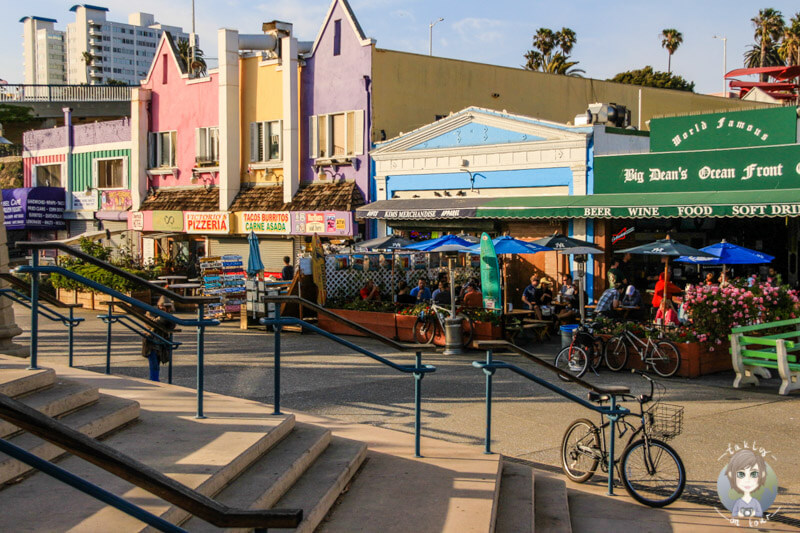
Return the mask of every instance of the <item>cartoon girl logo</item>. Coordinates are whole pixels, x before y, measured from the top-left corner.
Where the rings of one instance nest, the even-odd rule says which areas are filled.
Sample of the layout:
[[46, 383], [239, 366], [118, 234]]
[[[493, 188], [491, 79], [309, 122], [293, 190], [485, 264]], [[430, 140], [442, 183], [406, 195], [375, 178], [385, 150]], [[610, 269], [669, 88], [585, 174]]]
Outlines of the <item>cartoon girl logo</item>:
[[772, 469], [765, 461], [761, 454], [755, 452], [751, 449], [745, 448], [735, 452], [721, 472], [717, 484], [718, 493], [722, 503], [731, 513], [732, 522], [744, 519], [749, 522], [754, 518], [763, 518], [766, 511], [774, 501], [777, 495], [777, 477]]

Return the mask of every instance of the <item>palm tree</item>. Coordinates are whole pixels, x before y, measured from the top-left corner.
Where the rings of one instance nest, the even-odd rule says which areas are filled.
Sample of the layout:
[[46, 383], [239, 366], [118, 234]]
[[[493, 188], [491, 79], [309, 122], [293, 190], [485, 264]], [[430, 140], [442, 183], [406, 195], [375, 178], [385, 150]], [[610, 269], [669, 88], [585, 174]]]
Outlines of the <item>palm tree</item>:
[[86, 66], [86, 78], [87, 84], [90, 84], [90, 76], [89, 67], [92, 66], [97, 56], [92, 55], [89, 51], [83, 51], [81, 55], [82, 59]]
[[800, 12], [797, 12], [783, 31], [782, 41], [778, 47], [778, 53], [787, 66], [800, 65]]
[[539, 28], [533, 38], [533, 49], [528, 51], [525, 55], [526, 61], [524, 68], [531, 70], [564, 75], [578, 76], [586, 71], [574, 67], [579, 63], [575, 61], [570, 61], [570, 54], [577, 40], [575, 32], [569, 28], [564, 27], [560, 31], [554, 32], [548, 28]]
[[191, 74], [205, 75], [207, 67], [204, 57], [203, 51], [198, 47], [194, 46], [194, 63], [192, 63], [192, 48], [188, 40], [184, 39], [180, 39], [177, 43], [177, 47], [181, 57], [188, 67]]
[[671, 57], [683, 42], [683, 38], [682, 33], [675, 29], [664, 29], [661, 34], [662, 40], [661, 44], [668, 52], [668, 73], [671, 73]]
[[[781, 12], [772, 8], [760, 9], [758, 16], [752, 18], [750, 22], [754, 23], [756, 44], [760, 45], [760, 67], [769, 66], [766, 62], [767, 53], [767, 49], [773, 46], [780, 38], [784, 27], [784, 20]], [[767, 82], [767, 76], [763, 73], [760, 78], [762, 82]]]
[[775, 46], [768, 46], [762, 64], [761, 47], [757, 44], [753, 44], [744, 54], [744, 66], [748, 68], [757, 68], [763, 66], [767, 67], [776, 66], [781, 66], [785, 64]]

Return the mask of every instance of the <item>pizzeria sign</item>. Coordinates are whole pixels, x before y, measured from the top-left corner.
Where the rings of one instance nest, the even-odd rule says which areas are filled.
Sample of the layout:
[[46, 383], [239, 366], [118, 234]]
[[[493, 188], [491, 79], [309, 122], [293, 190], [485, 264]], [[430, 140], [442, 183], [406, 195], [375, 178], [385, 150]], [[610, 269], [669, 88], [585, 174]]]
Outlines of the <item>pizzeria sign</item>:
[[184, 232], [191, 234], [226, 234], [230, 233], [230, 215], [226, 212], [183, 212], [184, 222]]

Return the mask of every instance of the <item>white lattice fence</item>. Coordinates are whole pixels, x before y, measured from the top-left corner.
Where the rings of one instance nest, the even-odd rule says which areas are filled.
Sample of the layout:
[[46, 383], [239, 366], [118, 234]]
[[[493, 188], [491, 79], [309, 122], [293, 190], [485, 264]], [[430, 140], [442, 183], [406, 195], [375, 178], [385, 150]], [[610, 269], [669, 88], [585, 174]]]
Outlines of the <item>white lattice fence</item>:
[[[409, 260], [409, 268], [403, 269], [396, 263], [393, 279], [391, 265], [376, 259], [372, 260], [370, 266], [375, 268], [367, 271], [359, 270], [353, 267], [353, 258], [360, 256], [371, 256], [379, 259], [379, 254], [354, 254], [352, 255], [326, 255], [326, 287], [328, 298], [349, 300], [354, 299], [367, 280], [371, 280], [380, 287], [381, 291], [384, 295], [390, 295], [392, 287], [397, 285], [401, 280], [405, 280], [410, 287], [414, 287], [420, 277], [426, 277], [432, 290], [440, 272], [447, 272], [447, 262], [443, 261], [437, 266], [431, 266], [429, 262], [425, 268], [418, 269], [414, 267], [414, 262]], [[454, 275], [458, 285], [472, 277], [480, 278], [479, 267], [471, 266], [454, 266]], [[342, 268], [342, 258], [347, 258], [347, 267]], [[391, 253], [384, 256], [391, 259]], [[423, 257], [427, 254], [420, 254], [416, 257]], [[337, 259], [341, 265], [337, 267]]]

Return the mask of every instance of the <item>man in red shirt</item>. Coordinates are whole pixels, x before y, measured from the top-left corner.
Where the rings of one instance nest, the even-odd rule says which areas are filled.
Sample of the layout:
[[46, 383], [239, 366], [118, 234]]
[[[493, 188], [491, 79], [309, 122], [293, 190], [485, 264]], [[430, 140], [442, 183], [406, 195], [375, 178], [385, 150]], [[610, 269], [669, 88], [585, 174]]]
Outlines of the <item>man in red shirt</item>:
[[463, 300], [463, 304], [465, 307], [482, 308], [483, 304], [482, 294], [475, 284], [476, 283], [471, 282], [468, 286], [467, 291], [464, 296]]
[[365, 285], [360, 291], [360, 295], [362, 300], [371, 300], [380, 301], [380, 295], [377, 288], [371, 280], [368, 280]]

